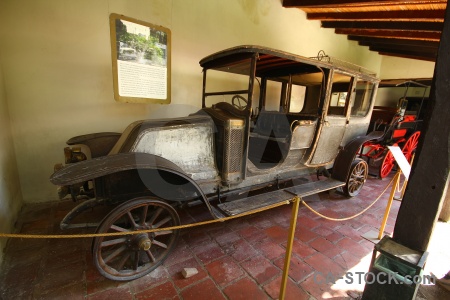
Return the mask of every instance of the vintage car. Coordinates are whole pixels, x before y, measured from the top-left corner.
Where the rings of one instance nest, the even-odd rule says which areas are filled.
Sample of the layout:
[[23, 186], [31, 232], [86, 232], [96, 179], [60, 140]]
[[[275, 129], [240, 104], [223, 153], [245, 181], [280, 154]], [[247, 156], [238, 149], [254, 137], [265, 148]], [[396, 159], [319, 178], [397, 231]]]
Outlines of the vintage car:
[[136, 60], [137, 58], [136, 50], [132, 48], [126, 47], [122, 47], [124, 48], [120, 48], [119, 53], [119, 57], [117, 57], [121, 60]]
[[[186, 205], [202, 204], [206, 206], [214, 219], [235, 215], [290, 199], [297, 195], [301, 197], [337, 188], [350, 197], [358, 194], [367, 178], [368, 163], [356, 156], [362, 144], [380, 136], [377, 132], [366, 135], [379, 79], [361, 67], [338, 62], [326, 56], [308, 58], [259, 46], [239, 46], [210, 55], [200, 61], [203, 72], [202, 108], [189, 116], [175, 119], [155, 119], [133, 122], [121, 133], [94, 133], [68, 139], [65, 150], [66, 166], [58, 165], [50, 179], [52, 183], [59, 186], [60, 197], [70, 194], [74, 201], [85, 199], [61, 221], [61, 228], [95, 227], [97, 233], [124, 232], [123, 236], [95, 237], [92, 243], [94, 263], [103, 276], [115, 280], [131, 280], [149, 273], [162, 263], [176, 244], [179, 230], [164, 230], [152, 233], [126, 234], [131, 231], [175, 226], [181, 223], [176, 210]], [[78, 214], [93, 207], [106, 204], [114, 206], [100, 223], [72, 223]], [[315, 173], [327, 175], [319, 180], [307, 180]]]

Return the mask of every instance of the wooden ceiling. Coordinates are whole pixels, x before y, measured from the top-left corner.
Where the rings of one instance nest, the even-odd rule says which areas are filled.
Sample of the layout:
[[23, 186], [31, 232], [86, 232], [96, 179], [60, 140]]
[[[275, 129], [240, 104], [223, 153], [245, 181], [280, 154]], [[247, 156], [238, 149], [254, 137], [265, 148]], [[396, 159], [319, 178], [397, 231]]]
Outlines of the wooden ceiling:
[[368, 46], [371, 51], [375, 51], [382, 55], [401, 57], [429, 61], [435, 61], [443, 25], [447, 0], [379, 0], [369, 1], [347, 0], [283, 0], [283, 6], [287, 8], [298, 8], [305, 11], [309, 20], [320, 20], [323, 28], [334, 28], [336, 34], [346, 34], [349, 40], [356, 41], [362, 46]]

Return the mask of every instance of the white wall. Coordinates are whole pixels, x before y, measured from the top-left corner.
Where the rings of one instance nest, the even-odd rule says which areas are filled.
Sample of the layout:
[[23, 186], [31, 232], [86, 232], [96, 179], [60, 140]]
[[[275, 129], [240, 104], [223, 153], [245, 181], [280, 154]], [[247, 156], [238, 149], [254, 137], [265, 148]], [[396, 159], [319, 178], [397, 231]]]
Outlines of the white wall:
[[[3, 81], [2, 68], [0, 64], [0, 147], [0, 232], [11, 232], [15, 221], [16, 216], [22, 204], [22, 198], [17, 167], [16, 158], [14, 151], [13, 141], [11, 133], [9, 112], [8, 109]], [[2, 251], [6, 244], [6, 239], [0, 239], [0, 262], [2, 261], [3, 251]]]

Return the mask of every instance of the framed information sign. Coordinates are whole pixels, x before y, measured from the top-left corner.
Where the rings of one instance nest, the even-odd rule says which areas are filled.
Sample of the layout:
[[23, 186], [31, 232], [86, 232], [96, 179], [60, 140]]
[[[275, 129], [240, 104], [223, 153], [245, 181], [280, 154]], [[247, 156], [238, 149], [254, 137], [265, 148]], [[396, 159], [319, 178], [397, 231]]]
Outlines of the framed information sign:
[[166, 28], [116, 14], [110, 14], [111, 45], [114, 89], [114, 96], [116, 101], [135, 103], [159, 103], [166, 104], [170, 103], [170, 69], [171, 64], [170, 53], [171, 49], [170, 36], [170, 30]]

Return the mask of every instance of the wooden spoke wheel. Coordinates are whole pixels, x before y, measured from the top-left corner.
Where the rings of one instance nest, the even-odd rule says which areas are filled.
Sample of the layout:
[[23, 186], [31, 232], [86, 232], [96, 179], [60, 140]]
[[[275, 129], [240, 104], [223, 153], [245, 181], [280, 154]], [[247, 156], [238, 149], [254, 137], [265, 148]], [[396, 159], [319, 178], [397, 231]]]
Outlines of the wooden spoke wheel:
[[356, 158], [352, 163], [347, 181], [343, 188], [343, 191], [347, 196], [352, 197], [358, 195], [362, 188], [367, 178], [368, 174], [368, 166], [367, 162], [360, 158]]
[[388, 150], [382, 161], [379, 172], [379, 176], [380, 178], [384, 178], [388, 176], [392, 170], [395, 164], [395, 160], [391, 152], [391, 151]]
[[[93, 243], [93, 250], [94, 264], [102, 275], [109, 279], [122, 281], [135, 279], [143, 276], [149, 273], [159, 266], [167, 257], [174, 248], [178, 238], [179, 230], [166, 230], [152, 233], [132, 234], [120, 236], [100, 237], [94, 238]], [[126, 202], [113, 209], [102, 221], [97, 229], [96, 233], [123, 232], [133, 232], [133, 231], [176, 226], [180, 224], [180, 220], [178, 215], [174, 208], [165, 202], [149, 198], [138, 198]]]
[[411, 159], [413, 154], [417, 147], [419, 138], [420, 136], [420, 131], [416, 131], [411, 135], [405, 143], [402, 148], [402, 151], [408, 162], [411, 162]]

